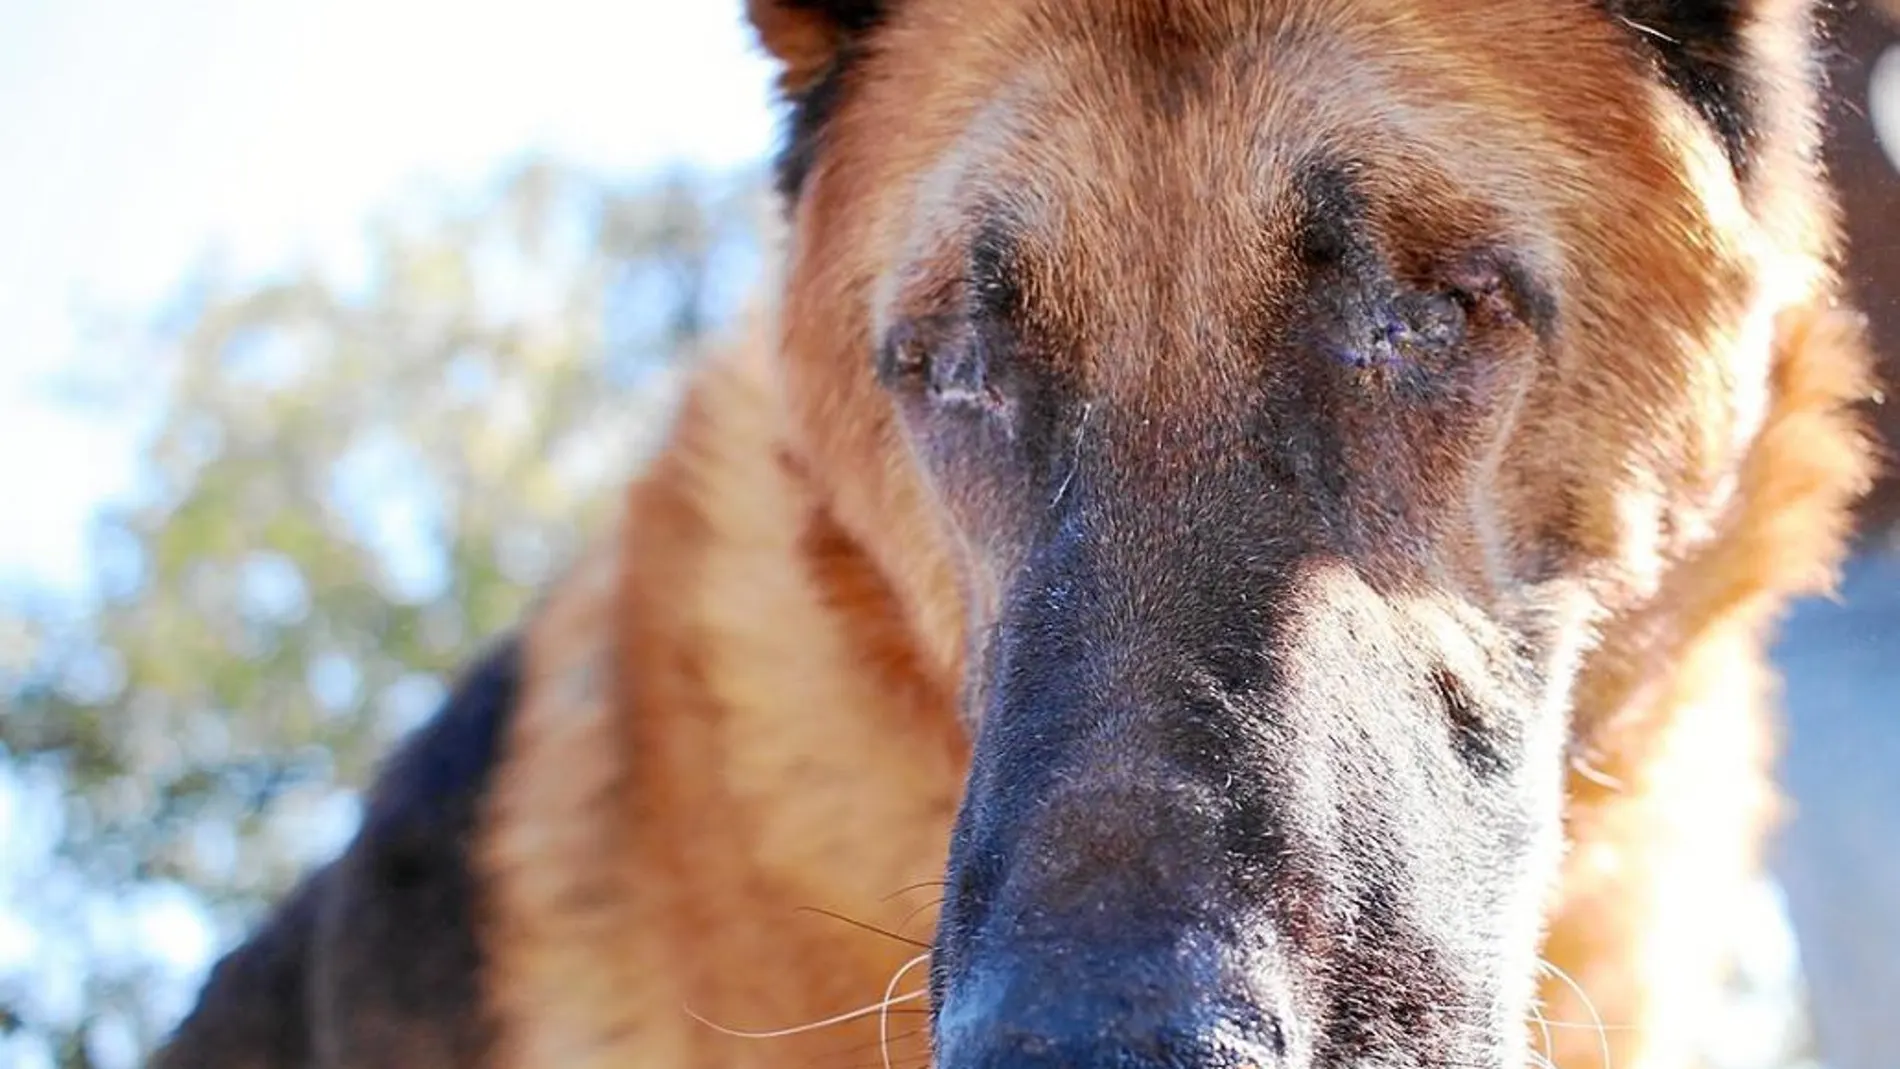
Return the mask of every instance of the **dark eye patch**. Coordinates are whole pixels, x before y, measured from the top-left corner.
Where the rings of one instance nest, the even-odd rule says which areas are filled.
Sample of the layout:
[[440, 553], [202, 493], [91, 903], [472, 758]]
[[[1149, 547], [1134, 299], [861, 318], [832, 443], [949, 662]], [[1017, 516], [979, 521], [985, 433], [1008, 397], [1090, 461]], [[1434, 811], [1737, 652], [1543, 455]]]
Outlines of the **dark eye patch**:
[[963, 283], [970, 314], [978, 320], [1013, 322], [1025, 313], [1022, 285], [1023, 270], [1021, 249], [1016, 239], [1017, 228], [1008, 213], [1000, 209], [986, 208], [969, 247]]
[[1356, 370], [1395, 369], [1435, 362], [1464, 343], [1467, 307], [1452, 287], [1403, 283], [1377, 245], [1370, 220], [1372, 211], [1351, 164], [1323, 160], [1303, 169], [1296, 184], [1303, 208], [1295, 252], [1307, 274], [1314, 341], [1333, 361]]

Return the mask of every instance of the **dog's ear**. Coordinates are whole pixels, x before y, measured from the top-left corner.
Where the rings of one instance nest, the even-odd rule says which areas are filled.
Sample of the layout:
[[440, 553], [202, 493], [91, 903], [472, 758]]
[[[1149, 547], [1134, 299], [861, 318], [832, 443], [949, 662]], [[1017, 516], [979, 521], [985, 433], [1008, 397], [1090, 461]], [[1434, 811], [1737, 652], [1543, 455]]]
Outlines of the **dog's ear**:
[[797, 195], [816, 157], [827, 118], [836, 105], [852, 57], [865, 35], [872, 31], [885, 14], [891, 0], [747, 0], [748, 14], [764, 46], [780, 64], [779, 88], [790, 107], [787, 135], [777, 161], [777, 184], [787, 199]]
[[748, 15], [764, 46], [781, 64], [781, 90], [795, 98], [811, 90], [858, 37], [872, 29], [884, 14], [887, 0], [748, 0]]
[[1597, 0], [1630, 34], [1633, 45], [1664, 83], [1691, 105], [1718, 137], [1737, 175], [1745, 180], [1764, 150], [1802, 152], [1807, 145], [1770, 144], [1790, 137], [1805, 141], [1821, 70], [1815, 26], [1816, 0]]

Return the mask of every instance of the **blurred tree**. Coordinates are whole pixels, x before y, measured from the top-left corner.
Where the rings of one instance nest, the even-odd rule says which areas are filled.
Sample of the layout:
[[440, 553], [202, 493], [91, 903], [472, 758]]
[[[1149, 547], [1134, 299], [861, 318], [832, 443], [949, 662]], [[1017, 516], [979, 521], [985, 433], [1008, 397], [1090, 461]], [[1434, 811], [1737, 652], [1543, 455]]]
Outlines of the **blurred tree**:
[[489, 192], [391, 216], [372, 229], [368, 277], [348, 288], [309, 272], [253, 288], [194, 285], [157, 350], [118, 381], [159, 402], [142, 492], [103, 517], [95, 546], [98, 604], [62, 614], [42, 605], [0, 610], [0, 1064], [133, 1064], [184, 1007], [204, 955], [234, 938], [267, 900], [354, 830], [353, 794], [391, 742], [430, 713], [451, 672], [481, 640], [504, 629], [617, 498], [614, 487], [663, 427], [677, 367], [693, 358], [755, 288], [762, 233], [774, 213], [754, 176], [618, 187], [543, 162], [517, 168]]

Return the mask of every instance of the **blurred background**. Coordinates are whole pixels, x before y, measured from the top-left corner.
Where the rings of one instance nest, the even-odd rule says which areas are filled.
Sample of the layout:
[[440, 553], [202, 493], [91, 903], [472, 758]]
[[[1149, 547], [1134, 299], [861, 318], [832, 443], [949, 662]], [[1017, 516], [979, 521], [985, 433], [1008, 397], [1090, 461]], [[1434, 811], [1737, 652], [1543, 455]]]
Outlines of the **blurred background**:
[[[210, 963], [300, 871], [334, 852], [355, 829], [356, 795], [382, 752], [433, 710], [450, 672], [484, 638], [505, 628], [574, 551], [664, 426], [681, 369], [731, 333], [769, 267], [777, 219], [763, 167], [776, 135], [766, 62], [755, 53], [737, 1], [545, 0], [532, 6], [375, 0], [0, 0], [0, 442], [0, 1069], [129, 1069], [183, 1013]], [[1802, 606], [1779, 653], [1790, 674], [1788, 778], [1798, 807], [1756, 911], [1737, 919], [1736, 1003], [1707, 1029], [1711, 1064], [1731, 1069], [1900, 1065], [1900, 556], [1900, 496], [1891, 485], [1872, 503], [1844, 599]], [[1900, 352], [1900, 177], [1900, 27], [1866, 7], [1841, 23], [1835, 164], [1846, 190], [1858, 282], [1888, 351]]]

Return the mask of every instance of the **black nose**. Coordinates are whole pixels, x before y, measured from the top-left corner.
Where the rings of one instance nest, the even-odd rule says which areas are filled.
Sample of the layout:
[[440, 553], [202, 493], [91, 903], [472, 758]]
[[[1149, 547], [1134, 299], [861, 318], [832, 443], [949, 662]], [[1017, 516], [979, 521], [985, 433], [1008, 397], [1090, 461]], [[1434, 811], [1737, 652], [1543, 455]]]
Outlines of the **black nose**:
[[[1287, 994], [1268, 924], [1236, 925], [1246, 910], [1220, 865], [1227, 852], [1214, 814], [1220, 801], [1166, 763], [1129, 759], [1055, 776], [961, 853], [940, 929], [937, 1053], [939, 1069], [1281, 1069], [1286, 1065]], [[1009, 857], [1007, 867], [984, 863], [993, 857]]]
[[1259, 1008], [1257, 1000], [1225, 997], [1208, 961], [1193, 953], [1122, 955], [1050, 948], [1047, 954], [998, 962], [969, 975], [946, 994], [938, 1022], [937, 1063], [943, 1069], [1282, 1069], [1289, 1064], [1282, 1022], [1275, 1013]]

